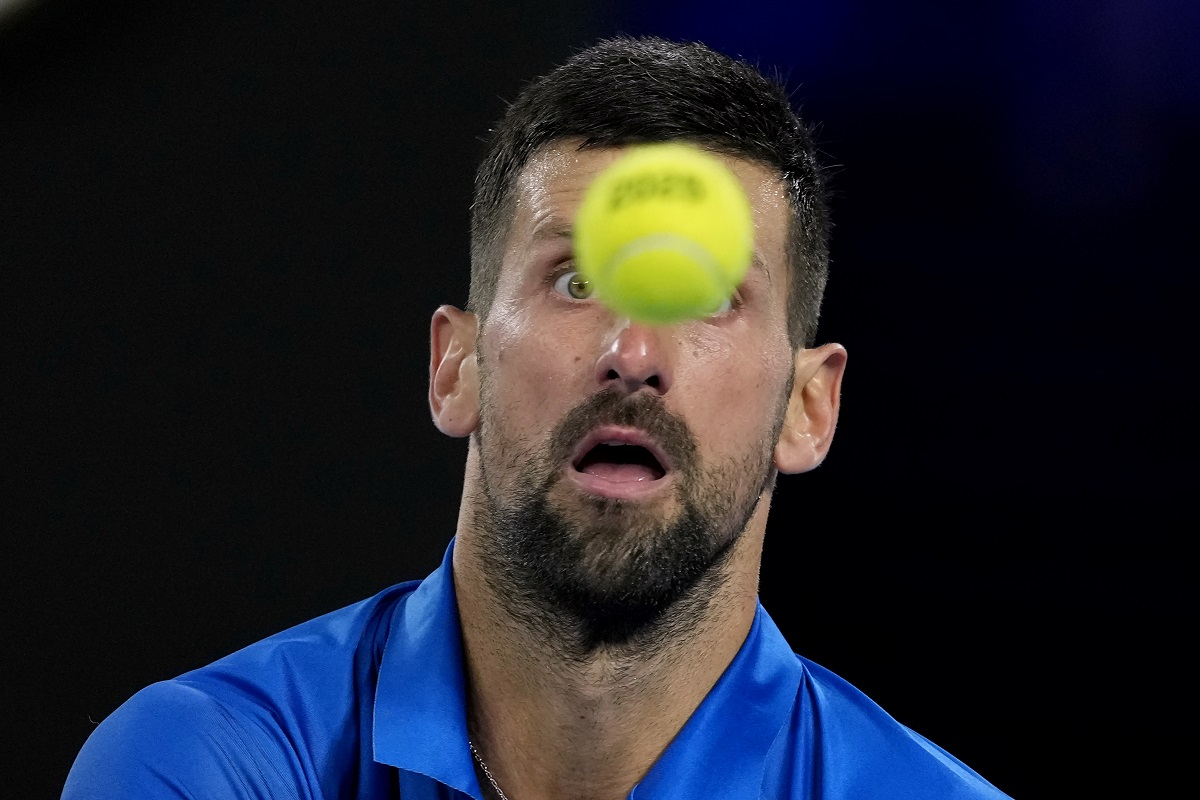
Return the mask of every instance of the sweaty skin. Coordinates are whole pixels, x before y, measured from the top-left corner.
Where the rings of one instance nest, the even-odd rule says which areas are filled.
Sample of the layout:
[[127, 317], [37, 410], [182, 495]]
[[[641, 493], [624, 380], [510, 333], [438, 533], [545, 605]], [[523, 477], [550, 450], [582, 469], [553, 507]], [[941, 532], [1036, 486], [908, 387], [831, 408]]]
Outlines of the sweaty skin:
[[[445, 305], [435, 313], [431, 327], [430, 404], [437, 427], [451, 436], [471, 436], [453, 561], [468, 679], [468, 722], [471, 736], [506, 795], [516, 800], [623, 799], [653, 764], [729, 664], [750, 629], [756, 607], [758, 571], [775, 472], [809, 471], [823, 460], [834, 431], [845, 351], [836, 343], [793, 352], [786, 333], [788, 204], [780, 178], [760, 164], [722, 157], [743, 184], [754, 211], [756, 258], [730, 310], [710, 318], [654, 328], [619, 317], [597, 302], [561, 291], [571, 266], [571, 225], [588, 183], [623, 151], [619, 149], [580, 150], [570, 141], [542, 149], [527, 165], [517, 183], [515, 210], [494, 302], [481, 327], [475, 315]], [[698, 585], [704, 601], [676, 603], [645, 638], [589, 647], [574, 639], [576, 629], [524, 603], [539, 587], [496, 585], [492, 537], [479, 509], [521, 502], [533, 485], [545, 486], [546, 505], [574, 523], [570, 535], [587, 558], [579, 573], [602, 589], [602, 576], [620, 577], [645, 531], [658, 531], [685, 512], [680, 491], [688, 486], [722, 521], [738, 520], [725, 557]], [[694, 445], [692, 478], [676, 470], [626, 498], [602, 481], [581, 481], [570, 463], [550, 460], [552, 432], [575, 409], [604, 392], [655, 403], [684, 425]]]

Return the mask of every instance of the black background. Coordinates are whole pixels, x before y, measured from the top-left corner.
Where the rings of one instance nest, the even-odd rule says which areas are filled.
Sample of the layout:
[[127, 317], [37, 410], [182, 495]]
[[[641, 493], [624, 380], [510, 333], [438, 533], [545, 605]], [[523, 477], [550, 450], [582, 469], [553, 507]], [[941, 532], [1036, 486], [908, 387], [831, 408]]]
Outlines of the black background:
[[467, 206], [484, 133], [523, 84], [599, 36], [622, 31], [695, 39], [783, 72], [835, 171], [833, 270], [820, 333], [851, 351], [837, 442], [818, 472], [782, 480], [771, 515], [762, 598], [796, 649], [857, 684], [890, 711], [1018, 798], [1149, 794], [1188, 753], [1170, 729], [1188, 714], [1192, 675], [1183, 655], [1196, 630], [1195, 571], [1182, 543], [1195, 529], [1191, 420], [1200, 82], [1196, 59], [1200, 14], [1183, 0], [1089, 3], [814, 2], [805, 4], [601, 3], [448, 4], [437, 12], [386, 2], [133, 3], [57, 0], [0, 17], [0, 251], [6, 356], [4, 599], [6, 771], [23, 796], [55, 796], [91, 727], [142, 686], [201, 665], [278, 630], [430, 571], [454, 530], [465, 445], [436, 433], [426, 405], [429, 314], [442, 302], [465, 303], [468, 275]]

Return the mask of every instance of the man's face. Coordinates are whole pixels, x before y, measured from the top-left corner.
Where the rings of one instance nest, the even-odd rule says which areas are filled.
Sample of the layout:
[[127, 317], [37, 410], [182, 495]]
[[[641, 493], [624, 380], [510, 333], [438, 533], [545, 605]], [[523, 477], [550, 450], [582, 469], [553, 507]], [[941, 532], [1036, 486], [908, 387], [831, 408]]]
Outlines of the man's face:
[[521, 585], [515, 591], [588, 622], [593, 644], [626, 639], [681, 598], [720, 562], [754, 513], [774, 477], [773, 452], [785, 409], [794, 362], [787, 334], [785, 241], [789, 210], [782, 182], [767, 168], [747, 161], [724, 158], [747, 192], [755, 218], [755, 261], [727, 312], [663, 328], [633, 323], [609, 311], [576, 283], [569, 232], [589, 182], [622, 153], [621, 149], [576, 150], [573, 141], [542, 150], [526, 167], [517, 185], [515, 210], [494, 302], [478, 337], [481, 410], [477, 436], [484, 494], [484, 516], [504, 579]]

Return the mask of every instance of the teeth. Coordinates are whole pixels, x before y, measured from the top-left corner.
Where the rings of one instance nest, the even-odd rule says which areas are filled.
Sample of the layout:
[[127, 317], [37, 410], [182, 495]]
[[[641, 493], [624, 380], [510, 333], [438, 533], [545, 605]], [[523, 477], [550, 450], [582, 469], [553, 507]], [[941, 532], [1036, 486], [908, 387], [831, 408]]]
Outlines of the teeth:
[[603, 442], [604, 445], [611, 446], [625, 446], [629, 444], [628, 442], [622, 441], [608, 440]]

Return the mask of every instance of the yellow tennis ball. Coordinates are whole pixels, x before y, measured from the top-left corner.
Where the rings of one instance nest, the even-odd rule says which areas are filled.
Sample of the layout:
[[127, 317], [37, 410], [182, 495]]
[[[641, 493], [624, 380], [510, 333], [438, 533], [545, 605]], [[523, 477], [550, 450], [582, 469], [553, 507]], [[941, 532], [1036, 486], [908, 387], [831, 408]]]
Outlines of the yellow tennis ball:
[[635, 146], [608, 167], [589, 185], [574, 222], [573, 243], [577, 270], [590, 282], [595, 297], [621, 315], [650, 324], [669, 324], [710, 315], [729, 299], [744, 277], [752, 257], [754, 233], [751, 206], [737, 177], [716, 157], [696, 147], [678, 142]]

